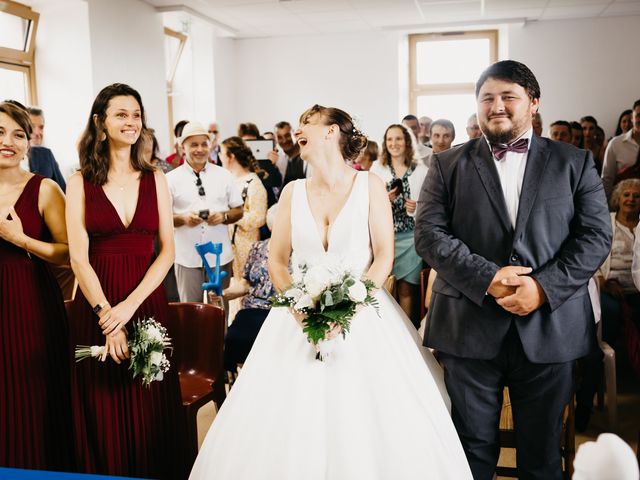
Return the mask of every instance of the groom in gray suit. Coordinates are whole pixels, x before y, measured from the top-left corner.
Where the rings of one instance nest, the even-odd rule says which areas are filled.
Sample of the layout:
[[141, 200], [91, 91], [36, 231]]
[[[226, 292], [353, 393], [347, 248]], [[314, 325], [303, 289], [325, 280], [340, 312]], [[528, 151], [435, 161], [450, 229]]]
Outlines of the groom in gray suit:
[[435, 156], [420, 196], [415, 232], [416, 251], [437, 271], [425, 332], [425, 344], [438, 350], [445, 372], [445, 380], [452, 402], [452, 415], [475, 479], [491, 479], [499, 456], [498, 431], [503, 386], [509, 387], [516, 432], [517, 464], [522, 479], [561, 479], [560, 437], [562, 411], [572, 392], [572, 361], [587, 354], [595, 346], [593, 317], [586, 284], [609, 252], [612, 234], [605, 195], [590, 152], [533, 135], [532, 118], [539, 106], [540, 88], [531, 70], [517, 61], [501, 61], [484, 70], [476, 85], [478, 117], [483, 136]]

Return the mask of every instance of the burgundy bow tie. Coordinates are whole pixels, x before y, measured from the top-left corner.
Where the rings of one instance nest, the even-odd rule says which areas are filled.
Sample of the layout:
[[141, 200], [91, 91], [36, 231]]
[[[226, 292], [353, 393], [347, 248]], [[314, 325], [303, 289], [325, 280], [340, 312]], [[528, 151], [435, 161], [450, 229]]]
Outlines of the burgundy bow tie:
[[528, 138], [522, 138], [509, 145], [499, 144], [491, 144], [493, 156], [499, 161], [502, 160], [508, 151], [519, 153], [526, 153], [528, 149]]

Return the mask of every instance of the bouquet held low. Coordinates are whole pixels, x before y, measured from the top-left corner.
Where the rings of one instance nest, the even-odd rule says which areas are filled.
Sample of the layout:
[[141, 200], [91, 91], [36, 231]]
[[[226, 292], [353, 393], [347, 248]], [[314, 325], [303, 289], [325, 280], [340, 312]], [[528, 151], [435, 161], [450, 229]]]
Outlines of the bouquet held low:
[[[163, 350], [171, 348], [171, 340], [165, 327], [151, 317], [133, 322], [133, 327], [128, 337], [129, 365], [133, 378], [140, 376], [143, 384], [148, 387], [152, 381], [162, 381], [164, 373], [170, 369], [170, 363]], [[87, 358], [96, 358], [102, 356], [105, 352], [105, 346], [88, 346], [78, 345], [75, 350], [75, 358], [77, 363]]]

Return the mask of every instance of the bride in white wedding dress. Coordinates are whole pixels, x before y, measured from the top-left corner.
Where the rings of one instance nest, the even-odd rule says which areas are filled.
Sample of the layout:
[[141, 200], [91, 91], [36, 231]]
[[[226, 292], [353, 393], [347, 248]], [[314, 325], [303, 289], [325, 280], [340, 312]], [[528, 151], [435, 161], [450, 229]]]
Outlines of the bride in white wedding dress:
[[[469, 467], [448, 411], [448, 402], [441, 370], [430, 352], [421, 347], [416, 331], [397, 304], [382, 288], [375, 293], [379, 303], [379, 314], [371, 307], [364, 307], [354, 316], [349, 334], [340, 339], [327, 362], [315, 361], [316, 352], [303, 333], [299, 317], [284, 307], [271, 309], [237, 380], [208, 433], [189, 478], [220, 480], [347, 480], [472, 479]], [[386, 190], [379, 178], [366, 172], [357, 172], [346, 165], [344, 159], [355, 158], [367, 140], [354, 126], [351, 117], [341, 110], [315, 106], [303, 114], [296, 135], [302, 158], [313, 167], [313, 178], [292, 182], [283, 190], [269, 248], [269, 269], [274, 286], [279, 292], [290, 285], [289, 258], [294, 269], [301, 260], [316, 261], [326, 255], [338, 256], [350, 267], [381, 286], [389, 275], [394, 257], [393, 220]]]

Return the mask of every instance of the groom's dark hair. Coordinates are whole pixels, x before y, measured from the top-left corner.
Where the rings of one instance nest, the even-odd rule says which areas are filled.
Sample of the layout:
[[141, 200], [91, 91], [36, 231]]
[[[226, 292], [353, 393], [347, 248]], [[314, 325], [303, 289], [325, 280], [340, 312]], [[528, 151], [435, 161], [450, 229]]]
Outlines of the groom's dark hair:
[[475, 94], [477, 99], [482, 85], [490, 78], [516, 83], [524, 88], [531, 99], [540, 99], [540, 88], [537, 79], [531, 70], [525, 64], [511, 60], [506, 60], [497, 62], [488, 67], [480, 76], [476, 84]]

